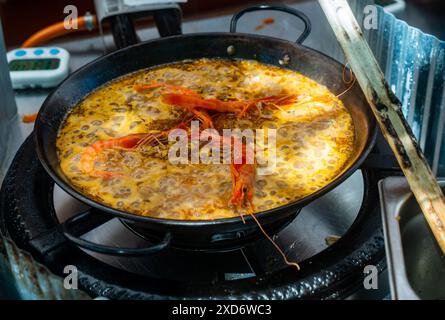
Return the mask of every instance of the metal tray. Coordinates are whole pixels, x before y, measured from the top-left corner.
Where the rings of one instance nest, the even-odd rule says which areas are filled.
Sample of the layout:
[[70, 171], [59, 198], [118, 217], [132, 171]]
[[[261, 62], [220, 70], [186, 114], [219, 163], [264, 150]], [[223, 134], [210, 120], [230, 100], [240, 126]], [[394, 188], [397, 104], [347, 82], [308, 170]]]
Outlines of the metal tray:
[[[399, 177], [390, 177], [380, 181], [379, 186], [382, 211], [382, 216], [385, 239], [386, 253], [391, 293], [393, 299], [399, 300], [436, 299], [445, 299], [445, 262], [445, 258], [437, 245], [426, 221], [413, 195], [405, 178]], [[443, 190], [445, 190], [445, 180], [441, 178], [439, 182]]]

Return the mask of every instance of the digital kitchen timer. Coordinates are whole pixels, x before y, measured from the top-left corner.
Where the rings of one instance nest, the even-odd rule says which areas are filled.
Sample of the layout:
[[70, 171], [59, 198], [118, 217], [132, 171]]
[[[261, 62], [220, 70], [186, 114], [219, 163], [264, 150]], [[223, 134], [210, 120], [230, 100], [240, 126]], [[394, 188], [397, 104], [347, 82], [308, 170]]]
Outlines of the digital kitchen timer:
[[39, 47], [35, 48], [18, 49], [8, 52], [7, 56], [13, 88], [15, 89], [34, 88], [50, 88], [55, 87], [64, 79], [69, 75], [69, 60], [70, 56], [69, 52], [62, 48], [56, 47]]

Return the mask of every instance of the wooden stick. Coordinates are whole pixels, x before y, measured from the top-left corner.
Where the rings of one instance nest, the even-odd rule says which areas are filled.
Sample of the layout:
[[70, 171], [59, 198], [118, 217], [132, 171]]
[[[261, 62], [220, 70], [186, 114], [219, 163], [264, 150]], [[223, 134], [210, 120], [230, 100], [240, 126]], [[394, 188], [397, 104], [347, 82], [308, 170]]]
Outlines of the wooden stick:
[[403, 115], [400, 102], [390, 89], [378, 64], [363, 36], [362, 32], [346, 0], [318, 0], [336, 36], [378, 122], [386, 139], [394, 153], [417, 201], [443, 253], [445, 253], [445, 198], [410, 128]]

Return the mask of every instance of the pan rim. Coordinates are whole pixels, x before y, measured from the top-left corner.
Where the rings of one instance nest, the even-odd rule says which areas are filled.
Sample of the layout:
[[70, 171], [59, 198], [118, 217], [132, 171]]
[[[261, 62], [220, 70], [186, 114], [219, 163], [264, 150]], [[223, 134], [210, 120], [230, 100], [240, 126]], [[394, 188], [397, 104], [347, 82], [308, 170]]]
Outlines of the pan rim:
[[[40, 132], [41, 132], [43, 124], [41, 117], [43, 112], [51, 99], [63, 85], [76, 75], [112, 56], [116, 57], [125, 52], [141, 46], [146, 46], [154, 42], [158, 42], [171, 41], [177, 39], [186, 40], [191, 38], [208, 37], [223, 37], [259, 39], [278, 42], [315, 53], [329, 60], [340, 67], [346, 66], [333, 58], [319, 51], [300, 44], [277, 38], [268, 36], [241, 33], [219, 32], [208, 32], [173, 36], [145, 41], [104, 55], [92, 61], [78, 69], [67, 77], [58, 87], [47, 96], [40, 109], [35, 123], [34, 132], [34, 139], [39, 160], [45, 170], [56, 184], [63, 190], [78, 200], [90, 206], [111, 214], [116, 217], [129, 221], [146, 223], [151, 224], [161, 224], [167, 226], [197, 227], [202, 226], [213, 226], [223, 224], [237, 224], [242, 222], [239, 217], [224, 218], [212, 220], [186, 220], [159, 218], [139, 215], [113, 208], [88, 197], [63, 180], [50, 164], [45, 154]], [[371, 151], [375, 143], [377, 132], [377, 127], [375, 119], [371, 116], [369, 131], [368, 137], [360, 154], [346, 169], [327, 185], [313, 193], [296, 201], [291, 202], [279, 207], [255, 213], [255, 218], [262, 219], [279, 211], [286, 211], [293, 208], [301, 208], [335, 188], [343, 182], [360, 167]], [[249, 215], [245, 215], [246, 222], [253, 222], [253, 218]]]

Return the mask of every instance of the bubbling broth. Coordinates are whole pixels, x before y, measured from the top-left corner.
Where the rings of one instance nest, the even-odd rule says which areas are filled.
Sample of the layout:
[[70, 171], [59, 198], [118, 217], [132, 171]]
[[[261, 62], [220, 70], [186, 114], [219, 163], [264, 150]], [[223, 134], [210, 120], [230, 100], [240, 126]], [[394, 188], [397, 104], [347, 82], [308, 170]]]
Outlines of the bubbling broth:
[[[276, 129], [276, 154], [275, 167], [266, 175], [255, 174], [251, 182], [253, 209], [258, 212], [278, 207], [305, 197], [326, 186], [344, 170], [352, 153], [354, 142], [354, 128], [352, 118], [340, 100], [324, 86], [296, 72], [247, 60], [234, 61], [202, 59], [171, 64], [136, 72], [113, 81], [101, 87], [81, 101], [69, 114], [60, 129], [57, 140], [58, 155], [62, 170], [71, 183], [85, 195], [108, 206], [139, 215], [170, 219], [193, 220], [207, 220], [234, 217], [248, 212], [248, 206], [236, 207], [229, 203], [233, 195], [233, 174], [231, 164], [173, 164], [167, 157], [173, 142], [156, 138], [142, 148], [140, 142], [132, 143], [143, 134], [165, 132], [187, 119], [188, 126], [192, 115], [190, 104], [167, 101], [165, 96], [173, 91], [176, 97], [186, 97], [190, 101], [201, 100], [200, 110], [208, 116], [214, 128], [220, 133], [225, 129]], [[204, 110], [203, 106], [236, 106], [239, 101], [253, 101], [243, 114], [211, 109]]]

